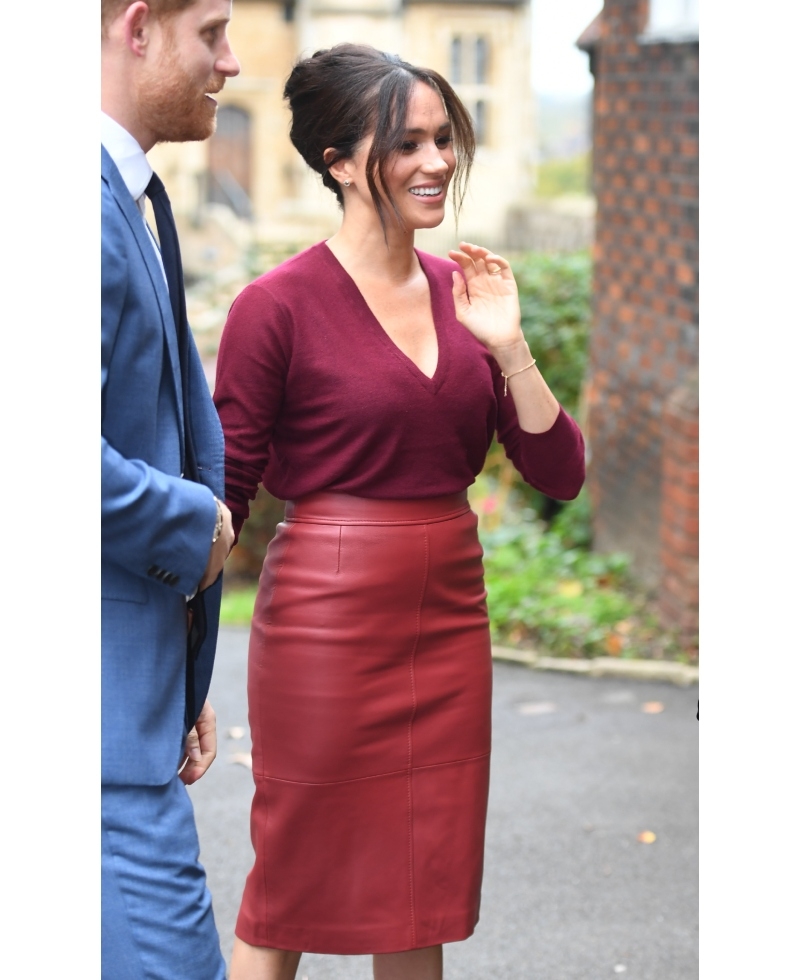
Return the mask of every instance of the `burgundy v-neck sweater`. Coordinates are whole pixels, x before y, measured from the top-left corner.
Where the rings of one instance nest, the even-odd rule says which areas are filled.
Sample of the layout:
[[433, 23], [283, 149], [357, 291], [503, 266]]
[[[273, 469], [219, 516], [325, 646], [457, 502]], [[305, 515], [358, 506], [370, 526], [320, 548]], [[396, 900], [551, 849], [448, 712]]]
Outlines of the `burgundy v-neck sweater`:
[[225, 433], [226, 496], [238, 534], [260, 481], [274, 497], [293, 500], [322, 489], [381, 499], [416, 499], [458, 493], [471, 485], [482, 468], [495, 431], [509, 458], [527, 482], [555, 499], [573, 499], [584, 481], [584, 442], [576, 422], [562, 409], [550, 430], [534, 435], [520, 430], [511, 393], [504, 397], [501, 371], [489, 352], [454, 317], [451, 275], [457, 264], [417, 251], [429, 284], [439, 352], [436, 371], [430, 379], [389, 339], [352, 280], [323, 241], [292, 258], [248, 285], [232, 306], [220, 343], [214, 399]]

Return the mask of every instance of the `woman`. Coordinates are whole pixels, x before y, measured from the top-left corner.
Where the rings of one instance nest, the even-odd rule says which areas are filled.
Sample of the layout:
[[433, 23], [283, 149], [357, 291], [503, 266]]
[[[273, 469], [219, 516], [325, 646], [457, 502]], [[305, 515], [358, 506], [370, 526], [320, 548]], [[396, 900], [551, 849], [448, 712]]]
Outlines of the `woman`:
[[480, 470], [495, 432], [526, 481], [560, 500], [575, 497], [584, 481], [583, 439], [537, 371], [523, 336], [515, 282], [506, 259], [464, 242], [449, 262], [414, 250], [414, 231], [441, 224], [449, 187], [458, 208], [475, 147], [468, 112], [443, 77], [367, 47], [341, 44], [296, 64], [284, 88], [292, 113], [291, 141], [343, 206], [342, 225], [333, 237], [290, 259], [246, 288], [231, 309], [220, 347], [215, 399], [225, 431], [227, 496], [238, 534], [260, 480], [274, 496], [287, 500], [286, 516], [267, 552], [252, 622], [248, 684], [255, 790], [251, 826], [256, 861], [245, 886], [231, 966], [231, 980], [292, 980], [302, 951], [372, 955], [377, 980], [436, 980], [442, 976], [442, 944], [469, 937], [478, 919], [490, 750], [491, 659], [480, 546], [465, 492]]

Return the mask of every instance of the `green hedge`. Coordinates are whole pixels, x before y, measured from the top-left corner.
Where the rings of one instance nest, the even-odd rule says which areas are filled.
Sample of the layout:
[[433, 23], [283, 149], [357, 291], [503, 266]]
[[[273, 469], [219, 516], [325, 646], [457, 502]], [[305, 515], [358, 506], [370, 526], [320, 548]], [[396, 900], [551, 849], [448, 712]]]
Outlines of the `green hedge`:
[[527, 253], [512, 261], [512, 267], [519, 289], [523, 332], [540, 369], [552, 391], [568, 412], [574, 414], [578, 411], [581, 389], [587, 365], [591, 309], [591, 287], [592, 267], [589, 252], [557, 254]]

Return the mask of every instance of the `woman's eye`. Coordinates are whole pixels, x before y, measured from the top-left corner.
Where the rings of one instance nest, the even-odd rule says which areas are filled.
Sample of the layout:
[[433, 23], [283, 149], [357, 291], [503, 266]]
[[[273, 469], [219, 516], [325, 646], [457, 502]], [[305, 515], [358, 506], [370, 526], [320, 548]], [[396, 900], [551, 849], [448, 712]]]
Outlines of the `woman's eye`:
[[436, 139], [436, 145], [440, 148], [445, 148], [449, 144], [453, 142], [453, 136], [443, 136]]
[[417, 144], [415, 143], [406, 141], [402, 143], [401, 148], [403, 152], [411, 152], [417, 148]]

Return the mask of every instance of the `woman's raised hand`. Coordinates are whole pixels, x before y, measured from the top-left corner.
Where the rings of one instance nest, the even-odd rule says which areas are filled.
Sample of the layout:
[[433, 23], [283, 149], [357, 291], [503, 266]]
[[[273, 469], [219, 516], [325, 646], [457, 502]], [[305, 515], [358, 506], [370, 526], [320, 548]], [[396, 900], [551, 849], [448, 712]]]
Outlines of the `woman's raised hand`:
[[449, 255], [461, 268], [463, 276], [453, 271], [453, 294], [456, 318], [491, 352], [505, 379], [504, 394], [512, 395], [520, 426], [527, 433], [541, 433], [551, 428], [559, 414], [559, 405], [536, 367], [521, 328], [521, 316], [516, 283], [508, 261], [484, 248], [461, 241], [459, 250], [450, 250]]
[[520, 324], [521, 318], [516, 282], [507, 260], [483, 247], [461, 241], [458, 249], [449, 251], [449, 257], [461, 266], [463, 276], [453, 272], [453, 294], [456, 318], [493, 353], [506, 350], [524, 342]]

